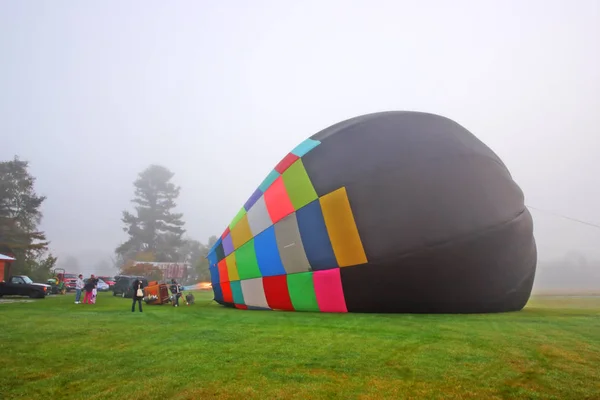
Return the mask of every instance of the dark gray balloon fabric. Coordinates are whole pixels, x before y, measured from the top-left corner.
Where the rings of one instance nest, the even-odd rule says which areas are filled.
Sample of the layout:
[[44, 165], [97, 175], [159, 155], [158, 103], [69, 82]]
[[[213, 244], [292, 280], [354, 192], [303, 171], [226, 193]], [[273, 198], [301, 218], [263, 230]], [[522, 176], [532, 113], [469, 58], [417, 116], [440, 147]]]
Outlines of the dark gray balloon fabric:
[[[522, 309], [530, 297], [535, 274], [537, 258], [532, 219], [524, 203], [523, 193], [497, 155], [467, 130], [452, 120], [437, 115], [415, 112], [385, 112], [362, 116], [338, 123], [314, 135], [287, 155], [253, 194], [209, 254], [215, 299], [223, 304], [240, 308], [278, 309], [304, 311], [347, 312], [468, 313], [513, 311]], [[260, 304], [248, 304], [244, 297], [260, 299]], [[244, 293], [245, 286], [262, 293]]]

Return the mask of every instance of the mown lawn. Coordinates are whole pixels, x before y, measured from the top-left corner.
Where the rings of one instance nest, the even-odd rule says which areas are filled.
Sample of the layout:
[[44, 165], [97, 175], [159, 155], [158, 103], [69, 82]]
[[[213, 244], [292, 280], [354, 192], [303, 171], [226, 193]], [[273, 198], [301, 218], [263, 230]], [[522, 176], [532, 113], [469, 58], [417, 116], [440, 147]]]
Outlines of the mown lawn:
[[52, 297], [29, 303], [0, 304], [0, 399], [6, 399], [268, 399], [417, 399], [600, 399], [600, 298], [572, 298], [536, 297], [522, 312], [486, 315], [393, 315], [329, 314], [246, 311], [224, 308], [211, 302], [211, 293], [196, 292], [196, 305], [188, 307], [146, 306], [143, 313], [130, 313], [130, 300], [100, 294], [97, 305], [74, 305], [72, 295]]

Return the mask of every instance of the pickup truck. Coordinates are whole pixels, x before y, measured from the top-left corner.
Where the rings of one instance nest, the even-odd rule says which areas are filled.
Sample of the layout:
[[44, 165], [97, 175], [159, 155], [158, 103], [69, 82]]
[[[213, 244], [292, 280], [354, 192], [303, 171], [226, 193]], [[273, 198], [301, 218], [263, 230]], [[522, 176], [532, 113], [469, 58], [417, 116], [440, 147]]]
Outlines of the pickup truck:
[[0, 282], [0, 297], [7, 295], [26, 296], [33, 298], [43, 298], [51, 293], [51, 286], [46, 284], [34, 283], [28, 276], [22, 275], [16, 275], [18, 276], [13, 276], [6, 282]]

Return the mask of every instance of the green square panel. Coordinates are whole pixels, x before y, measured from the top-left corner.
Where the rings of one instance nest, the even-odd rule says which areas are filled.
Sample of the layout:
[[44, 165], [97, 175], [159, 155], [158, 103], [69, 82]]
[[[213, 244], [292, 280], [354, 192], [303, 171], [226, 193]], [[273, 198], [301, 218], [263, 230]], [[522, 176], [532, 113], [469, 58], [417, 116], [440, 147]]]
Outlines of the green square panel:
[[233, 299], [235, 304], [244, 305], [245, 305], [243, 294], [241, 286], [241, 281], [232, 281], [231, 280], [230, 285], [232, 291]]
[[233, 229], [240, 220], [246, 215], [246, 211], [244, 207], [242, 207], [233, 219], [229, 226], [231, 230], [232, 229]]
[[292, 304], [296, 311], [311, 311], [320, 312], [317, 301], [313, 281], [312, 272], [304, 272], [302, 273], [296, 273], [287, 275], [287, 281], [288, 289]]
[[254, 239], [252, 239], [243, 245], [235, 251], [235, 255], [238, 269], [238, 272], [240, 280], [256, 278], [262, 277], [259, 268], [254, 246]]
[[297, 210], [318, 198], [317, 194], [312, 184], [301, 159], [299, 159], [290, 166], [282, 175], [285, 186], [290, 199], [295, 210]]

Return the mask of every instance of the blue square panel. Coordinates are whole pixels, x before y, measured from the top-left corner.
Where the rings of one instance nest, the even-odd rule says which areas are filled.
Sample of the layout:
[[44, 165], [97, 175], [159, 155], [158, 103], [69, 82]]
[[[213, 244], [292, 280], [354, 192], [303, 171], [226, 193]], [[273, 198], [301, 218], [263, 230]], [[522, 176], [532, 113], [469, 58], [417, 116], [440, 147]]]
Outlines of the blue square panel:
[[211, 277], [211, 283], [213, 287], [216, 285], [218, 286], [220, 282], [220, 278], [218, 269], [217, 264], [209, 264], [209, 269]]
[[271, 185], [280, 175], [277, 171], [273, 170], [272, 170], [259, 186], [259, 190], [264, 193]]
[[313, 270], [325, 270], [339, 267], [338, 266], [328, 233], [324, 220], [319, 200], [316, 200], [312, 202], [296, 211], [296, 215], [299, 229], [306, 255]]
[[207, 257], [209, 264], [210, 265], [217, 264], [219, 260], [218, 259], [217, 255], [216, 250], [214, 250], [210, 252]]
[[301, 143], [292, 150], [291, 153], [299, 157], [303, 156], [320, 144], [322, 142], [311, 139], [306, 139], [305, 141]]
[[271, 276], [282, 275], [286, 273], [280, 257], [276, 239], [275, 230], [274, 226], [271, 226], [255, 237], [254, 240], [255, 251], [258, 264], [262, 276]]

